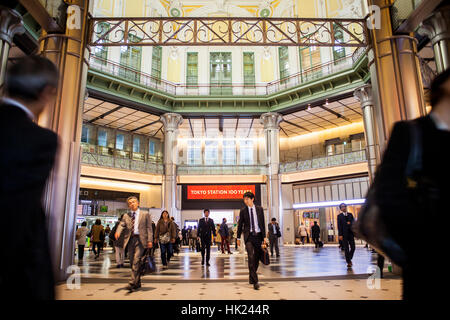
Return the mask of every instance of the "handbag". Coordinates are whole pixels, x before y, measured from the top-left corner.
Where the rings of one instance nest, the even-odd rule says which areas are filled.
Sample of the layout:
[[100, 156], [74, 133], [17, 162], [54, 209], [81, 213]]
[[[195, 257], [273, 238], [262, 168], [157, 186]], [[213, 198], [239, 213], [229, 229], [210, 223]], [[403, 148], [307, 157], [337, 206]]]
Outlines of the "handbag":
[[151, 249], [146, 249], [141, 261], [140, 270], [141, 275], [143, 275], [153, 273], [156, 271], [156, 263], [154, 258], [152, 254], [151, 253]]
[[[366, 241], [377, 251], [385, 255], [396, 264], [400, 266], [405, 266], [407, 259], [406, 253], [396, 240], [388, 233], [388, 229], [381, 215], [381, 211], [380, 207], [377, 203], [376, 195], [378, 186], [375, 181], [371, 186], [367, 194], [365, 203], [362, 207], [358, 218], [353, 226], [353, 231], [357, 237]], [[422, 169], [422, 141], [420, 129], [415, 121], [409, 122], [411, 141], [411, 147], [408, 158], [406, 169], [404, 174], [408, 185], [414, 184], [414, 175]]]
[[270, 258], [269, 253], [267, 248], [261, 248], [262, 252], [260, 257], [260, 261], [265, 265], [269, 265], [270, 263]]
[[170, 241], [170, 234], [171, 233], [167, 232], [164, 234], [159, 236], [159, 239], [160, 243], [165, 244], [169, 243]]

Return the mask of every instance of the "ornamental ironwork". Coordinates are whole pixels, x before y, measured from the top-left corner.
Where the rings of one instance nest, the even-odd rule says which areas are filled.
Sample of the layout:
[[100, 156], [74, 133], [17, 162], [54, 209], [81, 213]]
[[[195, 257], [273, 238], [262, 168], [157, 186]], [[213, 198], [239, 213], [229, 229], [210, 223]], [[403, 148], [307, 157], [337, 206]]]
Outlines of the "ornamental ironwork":
[[94, 46], [222, 46], [314, 46], [366, 47], [368, 43], [368, 33], [365, 19], [287, 18], [230, 18], [224, 17], [208, 18], [171, 17], [135, 18], [104, 18], [96, 17], [90, 19], [90, 38], [89, 45]]

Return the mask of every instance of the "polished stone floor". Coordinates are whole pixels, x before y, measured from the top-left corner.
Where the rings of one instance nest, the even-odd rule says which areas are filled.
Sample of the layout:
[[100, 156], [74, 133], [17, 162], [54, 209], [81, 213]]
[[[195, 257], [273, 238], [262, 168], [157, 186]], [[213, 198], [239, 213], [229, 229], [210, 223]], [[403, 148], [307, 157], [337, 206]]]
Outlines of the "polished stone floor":
[[280, 258], [272, 258], [269, 266], [260, 265], [258, 271], [262, 289], [256, 292], [248, 283], [248, 274], [246, 254], [233, 250], [233, 255], [221, 254], [216, 247], [212, 248], [211, 267], [202, 266], [200, 253], [192, 252], [187, 248], [182, 248], [180, 254], [173, 257], [167, 270], [162, 270], [158, 251], [156, 251], [158, 270], [155, 274], [147, 275], [142, 278], [142, 289], [130, 294], [125, 288], [131, 273], [126, 260], [125, 268], [117, 269], [111, 249], [106, 249], [96, 261], [93, 257], [93, 253], [86, 250], [84, 259], [81, 263], [76, 262], [81, 274], [81, 288], [71, 290], [66, 283], [57, 285], [57, 298], [62, 299], [212, 299], [366, 299], [401, 299], [401, 279], [391, 273], [385, 268], [385, 277], [376, 289], [370, 289], [367, 284], [369, 269], [376, 261], [376, 254], [361, 246], [357, 246], [351, 270], [347, 269], [343, 253], [335, 245], [328, 245], [320, 249], [305, 244], [305, 246], [282, 246]]

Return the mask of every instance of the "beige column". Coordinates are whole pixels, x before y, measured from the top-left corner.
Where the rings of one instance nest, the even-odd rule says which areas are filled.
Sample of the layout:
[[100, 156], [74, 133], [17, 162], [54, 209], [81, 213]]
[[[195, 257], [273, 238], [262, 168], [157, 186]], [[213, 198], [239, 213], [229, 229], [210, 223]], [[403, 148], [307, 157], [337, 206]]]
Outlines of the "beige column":
[[8, 58], [11, 45], [13, 38], [16, 34], [23, 34], [25, 30], [22, 17], [18, 12], [12, 9], [0, 5], [0, 93], [2, 92], [5, 76]]
[[366, 150], [366, 155], [368, 162], [370, 182], [374, 181], [373, 180], [377, 165], [379, 162], [379, 147], [377, 141], [377, 136], [374, 115], [374, 103], [372, 97], [372, 88], [370, 84], [357, 88], [354, 92], [354, 96], [360, 101], [363, 114], [363, 118], [365, 130]]
[[417, 46], [416, 41], [412, 35], [393, 35], [391, 22], [390, 7], [392, 0], [369, 0], [369, 5], [376, 5], [380, 7], [380, 16], [381, 24], [379, 29], [370, 30], [372, 47], [368, 54], [374, 96], [375, 110], [375, 117], [377, 126], [379, 145], [383, 150], [390, 135], [394, 123], [398, 121], [417, 118], [426, 114], [425, 107], [422, 81], [417, 53]]
[[164, 173], [162, 190], [163, 194], [163, 206], [176, 221], [182, 221], [178, 210], [176, 206], [177, 182], [178, 147], [177, 144], [178, 129], [183, 120], [182, 116], [175, 113], [165, 113], [160, 117], [160, 121], [164, 124]]
[[[269, 112], [261, 115], [260, 122], [264, 125], [264, 129], [266, 148], [267, 170], [267, 181], [266, 179], [268, 203], [267, 201], [269, 219], [275, 217], [280, 225], [280, 229], [283, 230], [283, 210], [281, 198], [281, 181], [279, 171], [279, 125], [283, 119], [280, 113]], [[283, 239], [282, 243], [284, 243], [284, 232], [282, 233]]]
[[439, 74], [450, 67], [450, 4], [439, 8], [429, 17], [423, 21], [418, 30], [418, 34], [425, 35], [430, 39], [434, 51], [436, 67]]
[[[39, 124], [52, 130], [59, 135], [59, 145], [56, 157], [56, 163], [50, 176], [44, 200], [45, 211], [48, 215], [48, 228], [51, 254], [54, 266], [56, 280], [64, 280], [67, 276], [67, 267], [73, 264], [75, 236], [76, 212], [78, 201], [81, 150], [80, 145], [82, 122], [82, 111], [85, 95], [85, 84], [89, 53], [86, 47], [86, 34], [89, 0], [73, 0], [72, 4], [80, 11], [74, 16], [68, 14], [65, 34], [44, 33], [40, 39], [40, 54], [50, 59], [58, 66], [60, 74], [60, 84], [58, 90], [56, 102], [51, 108], [46, 109], [39, 119]], [[79, 24], [68, 23], [80, 18]]]

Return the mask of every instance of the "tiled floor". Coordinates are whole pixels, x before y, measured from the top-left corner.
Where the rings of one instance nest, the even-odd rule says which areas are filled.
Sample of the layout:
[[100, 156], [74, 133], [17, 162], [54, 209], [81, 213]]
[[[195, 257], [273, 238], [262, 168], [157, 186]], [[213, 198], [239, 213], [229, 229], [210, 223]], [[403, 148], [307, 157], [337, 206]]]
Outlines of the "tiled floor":
[[130, 293], [124, 289], [130, 276], [129, 268], [115, 269], [114, 253], [107, 249], [98, 260], [94, 260], [91, 252], [86, 251], [85, 260], [79, 264], [81, 276], [81, 288], [70, 290], [65, 283], [57, 286], [58, 299], [220, 299], [389, 299], [401, 299], [401, 279], [385, 270], [385, 279], [382, 279], [379, 288], [370, 290], [367, 284], [369, 268], [375, 264], [376, 255], [362, 247], [357, 247], [353, 261], [354, 267], [348, 271], [342, 252], [335, 246], [326, 246], [318, 251], [311, 246], [297, 247], [287, 246], [281, 248], [281, 258], [273, 258], [269, 266], [260, 265], [258, 272], [262, 289], [256, 292], [248, 283], [248, 273], [246, 255], [235, 251], [233, 255], [222, 254], [218, 252], [216, 247], [212, 248], [211, 267], [202, 267], [200, 254], [183, 248], [180, 254], [172, 258], [168, 270], [162, 270], [158, 250], [156, 254], [158, 271], [142, 278], [142, 288], [136, 292]]

